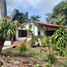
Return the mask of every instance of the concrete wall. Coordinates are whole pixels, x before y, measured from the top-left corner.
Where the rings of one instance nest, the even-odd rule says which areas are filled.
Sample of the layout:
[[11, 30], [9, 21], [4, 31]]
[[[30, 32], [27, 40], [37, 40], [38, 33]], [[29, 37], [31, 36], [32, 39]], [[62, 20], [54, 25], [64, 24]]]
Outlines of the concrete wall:
[[[28, 38], [28, 36], [27, 37], [19, 37], [18, 34], [19, 36], [18, 31], [21, 30], [26, 30], [28, 29], [23, 29], [19, 28], [17, 29], [16, 30], [16, 40], [24, 40]], [[27, 36], [28, 34], [28, 33], [27, 31]]]

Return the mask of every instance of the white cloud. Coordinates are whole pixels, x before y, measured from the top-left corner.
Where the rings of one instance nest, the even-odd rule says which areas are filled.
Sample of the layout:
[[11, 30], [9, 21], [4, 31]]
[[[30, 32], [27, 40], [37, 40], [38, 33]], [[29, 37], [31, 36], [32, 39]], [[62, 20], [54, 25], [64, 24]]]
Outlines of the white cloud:
[[[29, 11], [29, 13], [36, 13], [37, 14], [39, 13], [40, 15], [44, 15], [45, 17], [46, 13], [51, 12], [54, 6], [58, 3], [63, 0], [7, 0], [7, 8], [8, 8], [8, 12], [12, 12], [12, 11], [14, 8], [17, 8], [23, 11], [23, 8], [25, 10], [25, 9]], [[33, 8], [31, 9], [31, 8]], [[32, 10], [33, 9], [33, 10]], [[35, 12], [34, 12], [35, 11]]]
[[[58, 3], [59, 2], [63, 0], [55, 0], [57, 1], [53, 0], [10, 0], [12, 1], [12, 5], [17, 6], [27, 7], [31, 6], [33, 8], [43, 8], [52, 7]], [[7, 0], [7, 1], [8, 1], [9, 0]]]

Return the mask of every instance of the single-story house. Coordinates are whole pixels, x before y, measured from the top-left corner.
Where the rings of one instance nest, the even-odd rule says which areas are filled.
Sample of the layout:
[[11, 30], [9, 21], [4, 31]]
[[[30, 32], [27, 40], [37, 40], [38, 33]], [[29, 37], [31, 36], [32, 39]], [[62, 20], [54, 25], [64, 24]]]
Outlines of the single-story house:
[[[29, 31], [29, 27], [31, 24], [31, 30], [35, 37], [36, 36], [41, 35], [42, 36], [46, 35], [47, 36], [52, 35], [55, 31], [61, 27], [60, 25], [49, 24], [43, 23], [39, 21], [32, 21], [32, 23], [27, 23], [23, 24], [25, 25], [25, 28], [18, 28], [16, 29], [16, 33], [15, 37], [16, 35], [16, 40], [25, 40], [26, 38], [30, 38], [31, 36]], [[64, 26], [64, 28], [67, 28], [67, 26]]]
[[[55, 31], [61, 27], [62, 26], [58, 25], [54, 24], [56, 25], [52, 24], [43, 23], [39, 21], [32, 21], [32, 23], [27, 23], [23, 24], [25, 25], [25, 28], [20, 28], [19, 26], [16, 30], [15, 39], [17, 41], [24, 41], [22, 40], [28, 39], [28, 41], [31, 37], [29, 30], [29, 26], [31, 25], [31, 28], [30, 28], [32, 32], [34, 35], [35, 36], [42, 35], [40, 36], [45, 36], [46, 35], [47, 36], [52, 35]], [[64, 26], [64, 28], [67, 28], [67, 26]]]
[[[50, 24], [39, 22], [35, 21], [38, 25], [39, 27], [40, 25], [39, 31], [38, 29], [39, 35], [44, 35], [48, 36], [52, 35], [55, 31], [61, 27], [60, 25], [54, 24]], [[65, 29], [67, 29], [67, 26], [64, 26]]]

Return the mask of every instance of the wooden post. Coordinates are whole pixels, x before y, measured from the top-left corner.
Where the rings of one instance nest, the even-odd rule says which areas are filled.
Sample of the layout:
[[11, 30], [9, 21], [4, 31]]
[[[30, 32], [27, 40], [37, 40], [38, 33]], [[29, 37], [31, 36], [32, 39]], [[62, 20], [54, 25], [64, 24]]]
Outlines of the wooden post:
[[6, 4], [6, 0], [1, 0], [1, 4], [0, 2], [1, 6], [0, 4], [1, 8], [1, 17], [3, 17], [7, 16], [7, 11]]

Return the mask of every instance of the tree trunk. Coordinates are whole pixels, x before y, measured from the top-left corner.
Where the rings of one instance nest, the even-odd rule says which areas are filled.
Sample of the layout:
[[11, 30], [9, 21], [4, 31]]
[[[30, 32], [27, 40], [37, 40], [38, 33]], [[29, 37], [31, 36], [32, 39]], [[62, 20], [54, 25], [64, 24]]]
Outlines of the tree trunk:
[[0, 61], [3, 63], [4, 67], [8, 67], [5, 61], [2, 57], [1, 52], [4, 45], [5, 38], [1, 38], [3, 39], [0, 39]]
[[0, 54], [4, 45], [5, 38], [4, 38], [0, 40]]

